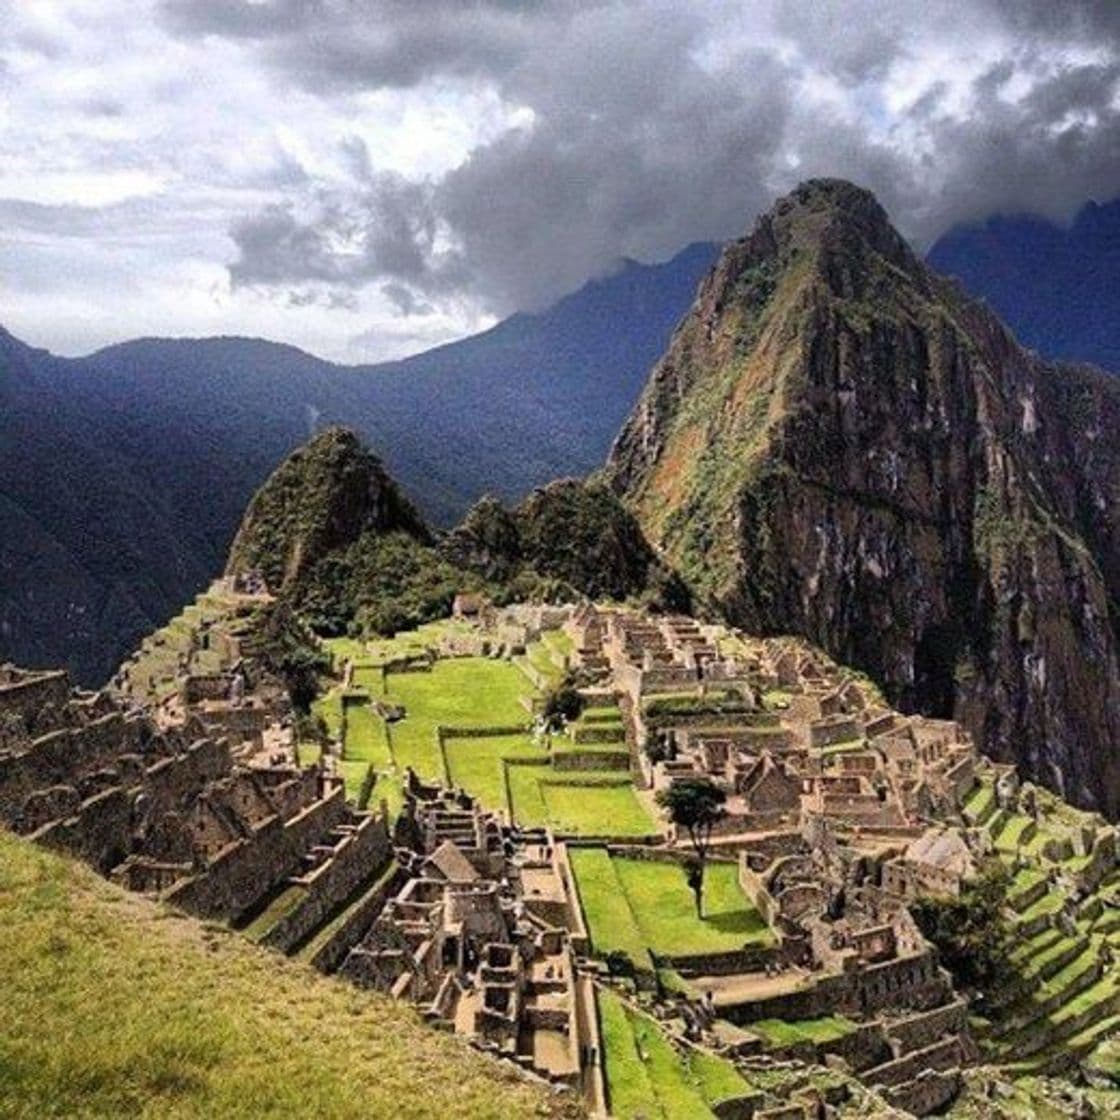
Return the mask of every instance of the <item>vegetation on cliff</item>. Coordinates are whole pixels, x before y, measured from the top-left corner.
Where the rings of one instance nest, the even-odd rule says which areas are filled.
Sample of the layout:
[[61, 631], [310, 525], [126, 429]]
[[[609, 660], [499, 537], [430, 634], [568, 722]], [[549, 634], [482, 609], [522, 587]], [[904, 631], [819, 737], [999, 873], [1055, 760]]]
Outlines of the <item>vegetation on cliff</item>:
[[387, 635], [448, 615], [457, 593], [481, 593], [496, 602], [569, 600], [585, 596], [685, 607], [688, 600], [683, 584], [658, 560], [632, 514], [607, 487], [596, 482], [562, 480], [536, 491], [510, 510], [491, 497], [482, 499], [453, 532], [435, 537], [373, 456], [349, 430], [332, 428], [295, 452], [275, 471], [250, 504], [229, 556], [227, 574], [258, 573], [318, 634]]
[[1022, 349], [992, 314], [921, 264], [871, 194], [846, 182], [821, 180], [805, 183], [763, 216], [749, 236], [728, 246], [678, 330], [612, 450], [605, 477], [635, 513], [655, 549], [680, 572], [701, 604], [755, 633], [798, 633], [881, 682], [890, 701], [904, 709], [960, 718], [994, 757], [1011, 760], [1078, 803], [1120, 814], [1120, 459], [1103, 434], [1120, 426], [1120, 385], [1100, 372], [1048, 365]]
[[290, 454], [253, 497], [231, 548], [226, 574], [259, 571], [274, 592], [301, 586], [325, 557], [355, 543], [363, 534], [406, 533], [421, 541], [428, 541], [428, 531], [419, 515], [387, 475], [380, 461], [347, 429], [331, 428], [314, 437], [309, 443]]

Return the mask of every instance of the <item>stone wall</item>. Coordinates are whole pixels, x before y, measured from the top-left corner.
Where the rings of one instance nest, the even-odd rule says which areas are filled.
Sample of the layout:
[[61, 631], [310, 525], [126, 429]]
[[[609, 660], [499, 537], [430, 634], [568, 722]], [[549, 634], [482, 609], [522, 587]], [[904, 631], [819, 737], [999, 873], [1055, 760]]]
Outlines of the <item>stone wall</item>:
[[967, 1006], [964, 1000], [956, 1000], [932, 1010], [893, 1020], [883, 1026], [889, 1037], [897, 1041], [904, 1051], [924, 1049], [948, 1034], [954, 1034], [967, 1029]]
[[32, 840], [66, 852], [89, 863], [102, 874], [106, 874], [117, 864], [126, 858], [131, 849], [133, 817], [131, 799], [119, 788], [111, 788], [83, 802], [75, 815], [49, 823], [30, 836]]
[[47, 707], [59, 709], [65, 706], [70, 696], [70, 686], [67, 673], [62, 670], [49, 672], [25, 674], [4, 666], [6, 670], [0, 684], [0, 713], [15, 715], [30, 729], [40, 711]]
[[343, 788], [338, 786], [323, 798], [286, 823], [275, 815], [256, 829], [251, 837], [233, 843], [213, 861], [205, 872], [176, 885], [166, 896], [168, 901], [197, 916], [222, 920], [235, 920], [261, 901], [278, 881], [299, 871], [304, 852], [322, 841], [334, 827], [345, 819], [347, 812]]
[[364, 815], [359, 817], [352, 833], [340, 841], [332, 857], [307, 875], [297, 877], [294, 881], [303, 885], [307, 893], [296, 908], [277, 923], [263, 939], [263, 943], [288, 953], [307, 937], [350, 897], [361, 884], [384, 870], [392, 856], [392, 846], [386, 819], [381, 816]]
[[307, 960], [318, 970], [327, 973], [334, 972], [342, 963], [351, 949], [357, 946], [383, 909], [387, 900], [401, 888], [403, 872], [395, 863], [390, 862], [377, 881], [321, 944], [315, 944]]

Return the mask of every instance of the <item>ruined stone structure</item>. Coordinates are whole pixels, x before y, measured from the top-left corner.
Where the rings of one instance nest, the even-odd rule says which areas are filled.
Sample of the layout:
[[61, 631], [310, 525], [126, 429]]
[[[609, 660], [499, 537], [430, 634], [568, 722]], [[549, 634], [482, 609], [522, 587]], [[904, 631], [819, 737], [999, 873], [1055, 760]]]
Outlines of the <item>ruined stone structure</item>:
[[[1028, 878], [1013, 898], [1026, 937], [1066, 930], [1076, 951], [1085, 945], [1075, 903], [1057, 913], [1033, 910], [1053, 885], [1080, 899], [1116, 873], [1116, 830], [1081, 817], [1064, 832], [1041, 832], [1040, 794], [981, 758], [955, 723], [903, 716], [884, 707], [873, 687], [796, 640], [753, 640], [715, 625], [585, 606], [485, 608], [427, 656], [513, 656], [560, 626], [571, 640], [563, 668], [578, 671], [586, 698], [612, 719], [574, 723], [550, 765], [579, 769], [582, 753], [631, 777], [645, 799], [686, 779], [707, 778], [725, 791], [727, 811], [713, 838], [714, 859], [734, 867], [740, 888], [769, 927], [766, 940], [721, 953], [664, 953], [655, 964], [680, 978], [681, 991], [663, 993], [660, 977], [638, 975], [636, 989], [680, 1050], [699, 1045], [753, 1065], [838, 1062], [893, 1106], [919, 1116], [944, 1108], [960, 1090], [962, 1068], [977, 1058], [965, 1005], [907, 908], [916, 897], [958, 895], [994, 844], [983, 822], [993, 814], [1025, 820], [1018, 840], [1065, 864], [1064, 877]], [[153, 674], [144, 656], [126, 664], [112, 693], [75, 692], [64, 675], [0, 667], [0, 821], [19, 833], [75, 854], [124, 885], [241, 929], [254, 940], [357, 983], [414, 1002], [430, 1021], [603, 1109], [607, 1102], [597, 990], [614, 978], [592, 944], [569, 853], [582, 839], [519, 827], [506, 811], [488, 811], [466, 792], [404, 775], [403, 805], [395, 820], [349, 806], [328, 750], [314, 767], [299, 767], [287, 694], [258, 657], [252, 626], [235, 609], [194, 629], [171, 683], [163, 679], [146, 702]], [[661, 837], [595, 838], [614, 857], [682, 862], [689, 846], [663, 819]], [[827, 1040], [764, 1047], [758, 1024], [843, 1016], [851, 1028]], [[809, 1091], [779, 1106], [772, 1097], [728, 1102], [726, 1114], [780, 1117], [836, 1115], [833, 1101]], [[1112, 964], [1103, 957], [1086, 970], [1084, 985], [1100, 979]], [[1030, 1046], [1047, 1044], [1031, 1019], [1021, 1021]]]
[[[17, 832], [80, 857], [127, 888], [158, 896], [196, 915], [242, 925], [257, 923], [275, 907], [284, 909], [284, 925], [269, 932], [268, 943], [287, 948], [306, 938], [353, 888], [391, 857], [388, 823], [384, 816], [356, 812], [346, 801], [342, 782], [325, 766], [301, 768], [296, 764], [290, 706], [284, 685], [270, 674], [259, 656], [259, 606], [270, 602], [262, 589], [214, 587], [209, 594], [223, 592], [222, 608], [184, 635], [161, 631], [121, 668], [111, 691], [89, 693], [72, 690], [64, 673], [35, 673], [0, 667], [0, 822]], [[168, 644], [182, 639], [176, 659], [165, 656]], [[167, 670], [173, 680], [154, 677], [153, 664]]]
[[423, 784], [409, 771], [403, 811], [397, 825], [399, 874], [396, 888], [343, 961], [339, 972], [361, 985], [379, 988], [420, 1004], [429, 1020], [442, 1024], [551, 1081], [590, 1093], [588, 1076], [598, 1063], [592, 983], [578, 974], [567, 929], [568, 899], [553, 863], [551, 839], [544, 832], [512, 835], [495, 815], [486, 813], [467, 795]]

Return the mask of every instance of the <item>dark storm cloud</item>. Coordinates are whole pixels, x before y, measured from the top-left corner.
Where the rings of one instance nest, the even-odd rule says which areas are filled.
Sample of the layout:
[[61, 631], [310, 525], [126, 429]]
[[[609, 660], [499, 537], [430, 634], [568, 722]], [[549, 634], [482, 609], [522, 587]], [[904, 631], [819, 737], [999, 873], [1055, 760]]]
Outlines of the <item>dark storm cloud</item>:
[[1117, 84], [1120, 3], [1060, 4], [990, 0], [980, 3], [859, 0], [844, 5], [606, 0], [602, 3], [385, 2], [373, 5], [322, 2], [311, 4], [164, 4], [164, 16], [181, 35], [223, 35], [250, 41], [278, 85], [290, 83], [320, 95], [458, 81], [485, 82], [508, 104], [532, 111], [525, 120], [476, 146], [463, 163], [432, 183], [406, 183], [361, 167], [354, 189], [263, 209], [232, 228], [239, 256], [230, 273], [238, 284], [282, 285], [315, 282], [347, 288], [378, 281], [402, 310], [460, 287], [498, 313], [534, 305], [568, 291], [621, 256], [662, 258], [692, 240], [735, 236], [778, 193], [808, 175], [845, 175], [876, 190], [906, 233], [923, 244], [952, 223], [1006, 210], [1031, 210], [1062, 218], [1087, 198], [1120, 193], [1120, 95]]
[[308, 216], [298, 217], [291, 206], [276, 203], [237, 222], [230, 232], [241, 254], [229, 271], [236, 286], [299, 284], [313, 282], [344, 288], [359, 287], [378, 277], [390, 277], [423, 290], [443, 291], [463, 280], [457, 255], [440, 252], [436, 244], [437, 224], [430, 188], [393, 174], [378, 174], [358, 194], [319, 193]]

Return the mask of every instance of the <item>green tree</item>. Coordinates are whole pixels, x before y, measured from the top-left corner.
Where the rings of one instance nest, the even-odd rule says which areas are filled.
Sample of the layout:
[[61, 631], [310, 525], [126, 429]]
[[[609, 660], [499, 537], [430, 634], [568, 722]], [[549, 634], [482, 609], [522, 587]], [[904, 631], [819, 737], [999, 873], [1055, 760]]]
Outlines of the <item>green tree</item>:
[[687, 831], [696, 857], [686, 866], [685, 872], [689, 887], [694, 895], [698, 917], [703, 917], [703, 882], [713, 826], [725, 815], [726, 793], [707, 778], [694, 778], [676, 782], [657, 794], [657, 802], [666, 809], [674, 825]]
[[545, 699], [542, 711], [542, 717], [549, 730], [556, 731], [560, 730], [564, 723], [573, 721], [579, 717], [584, 707], [584, 701], [578, 690], [575, 678], [569, 674]]
[[1010, 873], [1000, 861], [993, 861], [956, 897], [927, 897], [918, 899], [911, 908], [915, 920], [924, 935], [938, 950], [941, 961], [961, 987], [976, 989], [991, 989], [1006, 981], [1011, 972], [1009, 936], [1005, 920]]

